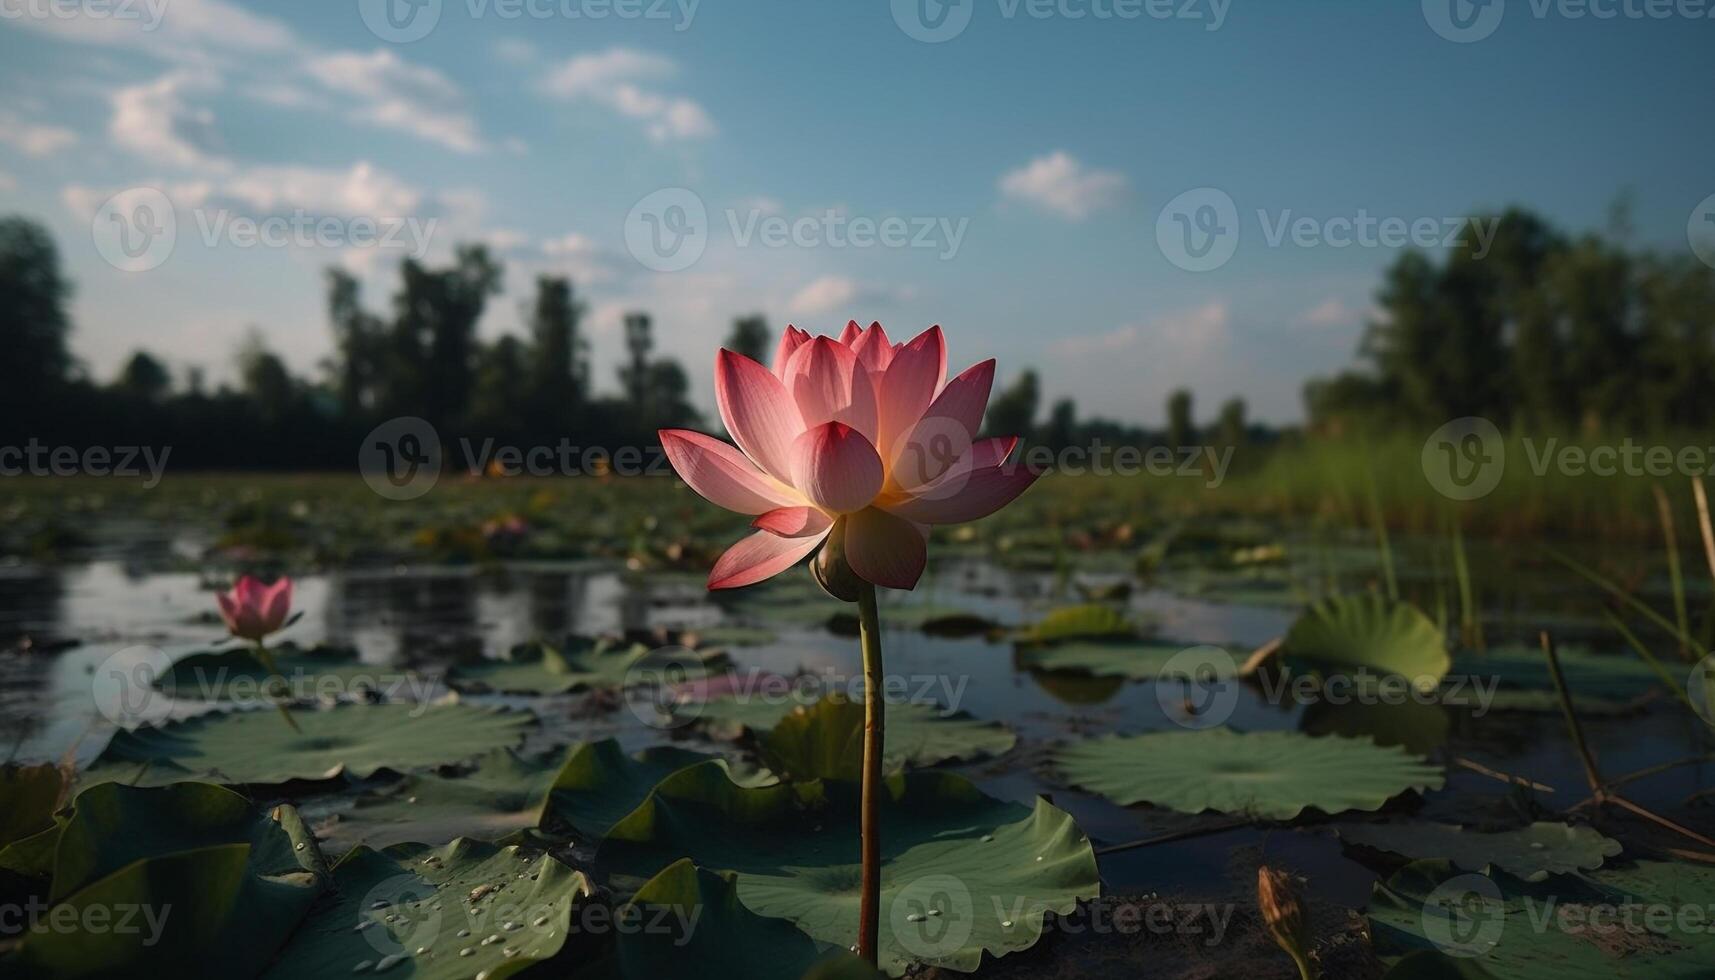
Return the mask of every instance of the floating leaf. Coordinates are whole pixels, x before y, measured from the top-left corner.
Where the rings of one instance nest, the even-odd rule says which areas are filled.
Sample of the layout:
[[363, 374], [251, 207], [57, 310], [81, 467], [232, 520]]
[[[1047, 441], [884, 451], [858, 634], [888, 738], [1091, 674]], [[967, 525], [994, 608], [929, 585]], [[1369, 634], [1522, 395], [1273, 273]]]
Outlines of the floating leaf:
[[227, 784], [275, 784], [295, 780], [331, 779], [346, 774], [363, 779], [382, 769], [403, 770], [465, 761], [497, 748], [517, 745], [535, 719], [530, 713], [453, 704], [440, 706], [347, 704], [324, 710], [295, 711], [293, 717], [301, 731], [294, 731], [273, 711], [242, 711], [204, 715], [160, 726], [117, 732], [86, 774], [87, 779], [160, 784], [196, 777]]
[[[313, 697], [326, 689], [344, 695], [368, 690], [394, 700], [417, 698], [419, 687], [432, 691], [432, 682], [411, 670], [361, 663], [354, 650], [321, 646], [306, 650], [288, 643], [269, 651], [289, 691], [297, 698]], [[155, 687], [175, 697], [208, 700], [237, 699], [254, 700], [267, 694], [271, 675], [249, 648], [237, 647], [224, 650], [193, 653], [177, 660], [156, 682]]]
[[1019, 640], [1025, 643], [1051, 643], [1087, 639], [1111, 639], [1135, 637], [1138, 630], [1124, 615], [1112, 607], [1098, 604], [1088, 604], [1054, 609], [1040, 620], [1020, 633]]
[[631, 902], [616, 911], [619, 922], [649, 923], [651, 927], [616, 930], [613, 973], [620, 980], [648, 980], [693, 974], [708, 980], [798, 980], [822, 958], [815, 941], [786, 920], [758, 915], [740, 903], [734, 875], [701, 870], [683, 858], [667, 867], [638, 889]]
[[[831, 694], [813, 706], [797, 708], [786, 714], [763, 739], [762, 752], [773, 767], [798, 778], [859, 779], [862, 771], [865, 704]], [[890, 704], [884, 710], [884, 770], [1003, 754], [1013, 747], [1017, 738], [1003, 727], [961, 715], [943, 715], [933, 706], [912, 703]]]
[[53, 812], [58, 803], [63, 783], [62, 773], [55, 765], [23, 766], [7, 764], [0, 768], [0, 850], [17, 841], [39, 833], [53, 826]]
[[[1159, 679], [1171, 663], [1176, 674], [1181, 666], [1188, 669], [1179, 676], [1188, 676], [1193, 669], [1198, 680], [1215, 681], [1235, 676], [1237, 659], [1219, 647], [1175, 642], [1130, 640], [1116, 641], [1075, 640], [1061, 643], [1018, 646], [1014, 664], [1021, 669], [1084, 674], [1095, 677], [1118, 677], [1136, 680]], [[1189, 658], [1173, 659], [1189, 650], [1196, 650], [1202, 655]]]
[[1555, 822], [1537, 822], [1523, 829], [1483, 833], [1444, 823], [1403, 823], [1347, 824], [1338, 828], [1341, 838], [1351, 843], [1399, 854], [1412, 859], [1445, 858], [1463, 870], [1478, 871], [1493, 865], [1527, 882], [1542, 881], [1552, 874], [1568, 874], [1600, 867], [1605, 859], [1621, 854], [1621, 844], [1588, 827], [1577, 827]]
[[1159, 732], [1138, 736], [1112, 736], [1075, 743], [1055, 750], [1052, 760], [1070, 784], [1095, 792], [1125, 806], [1145, 802], [1189, 813], [1211, 810], [1266, 819], [1291, 820], [1311, 806], [1330, 814], [1351, 810], [1374, 811], [1400, 792], [1441, 788], [1443, 771], [1396, 747], [1382, 747], [1369, 740], [1274, 731], [1245, 733], [1219, 728], [1202, 731]]
[[329, 836], [342, 842], [378, 848], [407, 841], [439, 845], [460, 837], [494, 840], [523, 829], [539, 826], [545, 814], [549, 791], [567, 756], [560, 750], [525, 758], [510, 749], [498, 749], [481, 756], [470, 773], [453, 774], [438, 772], [411, 775], [376, 792], [360, 797], [353, 808], [343, 814]]
[[[806, 706], [790, 696], [729, 698], [678, 706], [679, 716], [755, 731], [770, 743], [772, 731], [791, 718], [790, 735], [783, 735], [777, 749], [805, 766], [812, 754], [830, 761], [854, 752], [861, 759], [862, 702], [851, 702], [842, 695], [830, 695]], [[946, 762], [1004, 754], [1016, 744], [1016, 736], [997, 724], [979, 721], [962, 713], [946, 714], [935, 705], [912, 702], [886, 704], [884, 767], [890, 770], [906, 767], [926, 767]], [[812, 765], [809, 771], [826, 772]]]
[[[706, 754], [673, 747], [653, 747], [628, 756], [614, 739], [577, 746], [557, 775], [551, 788], [553, 814], [588, 839], [601, 839], [612, 825], [641, 804], [658, 782], [683, 768], [712, 760], [722, 767], [726, 763]], [[739, 778], [747, 785], [764, 785], [775, 780], [771, 773], [749, 773]]]
[[1291, 626], [1281, 650], [1284, 656], [1330, 672], [1349, 674], [1368, 672], [1395, 675], [1406, 678], [1423, 690], [1432, 689], [1451, 666], [1444, 638], [1433, 622], [1411, 605], [1368, 594], [1329, 597], [1313, 605]]
[[[1715, 958], [1715, 935], [1709, 931], [1706, 910], [1715, 903], [1715, 868], [1644, 861], [1631, 868], [1603, 870], [1531, 884], [1497, 869], [1483, 874], [1462, 872], [1446, 861], [1417, 861], [1375, 886], [1368, 915], [1379, 954], [1401, 957], [1422, 949], [1457, 953], [1457, 972], [1445, 972], [1450, 964], [1424, 956], [1413, 961], [1414, 977], [1492, 978], [1498, 980], [1636, 980], [1707, 978]], [[1695, 928], [1681, 926], [1686, 909], [1696, 909]]]
[[592, 892], [588, 879], [551, 856], [462, 839], [438, 848], [403, 843], [380, 852], [359, 846], [332, 869], [338, 900], [319, 907], [265, 976], [271, 980], [306, 980], [392, 970], [422, 980], [501, 980], [557, 956], [582, 923], [578, 910]]
[[605, 640], [575, 639], [562, 650], [542, 643], [526, 643], [513, 648], [506, 657], [458, 665], [448, 670], [447, 681], [460, 690], [473, 689], [539, 695], [560, 694], [592, 689], [620, 689], [668, 672], [674, 681], [703, 675], [726, 665], [726, 655], [718, 650], [692, 651], [678, 647], [656, 651], [643, 644], [626, 644]]
[[183, 783], [165, 788], [137, 788], [112, 784], [94, 786], [79, 794], [58, 833], [53, 882], [44, 921], [71, 925], [29, 931], [9, 957], [0, 957], [0, 971], [9, 977], [217, 975], [255, 975], [281, 946], [326, 884], [315, 872], [314, 843], [297, 819], [274, 821], [234, 792], [209, 784]]
[[[1040, 799], [1033, 810], [987, 797], [961, 776], [940, 772], [908, 772], [886, 778], [880, 803], [882, 864], [880, 963], [896, 977], [914, 960], [967, 972], [977, 968], [985, 951], [995, 957], [1036, 944], [1047, 913], [1065, 914], [1100, 891], [1092, 847], [1067, 814]], [[790, 920], [817, 941], [846, 949], [856, 942], [859, 899], [859, 793], [855, 783], [814, 781], [755, 788], [739, 787], [715, 764], [688, 767], [663, 781], [638, 809], [614, 826], [598, 850], [598, 863], [623, 881], [643, 881], [685, 856], [706, 869], [736, 873], [739, 898], [753, 913]]]

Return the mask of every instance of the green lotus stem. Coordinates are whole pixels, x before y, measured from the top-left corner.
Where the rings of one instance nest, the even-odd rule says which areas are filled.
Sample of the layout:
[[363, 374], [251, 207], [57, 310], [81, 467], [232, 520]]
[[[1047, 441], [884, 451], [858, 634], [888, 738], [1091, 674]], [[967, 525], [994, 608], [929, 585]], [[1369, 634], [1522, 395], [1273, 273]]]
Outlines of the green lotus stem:
[[860, 633], [865, 691], [865, 718], [861, 788], [861, 892], [858, 955], [872, 966], [877, 966], [881, 885], [879, 807], [882, 790], [882, 762], [884, 742], [884, 690], [879, 618], [874, 585], [863, 581], [858, 591]]
[[[282, 686], [279, 690], [284, 690], [285, 681], [272, 656], [261, 640], [256, 640], [253, 653], [269, 675], [268, 682], [271, 694], [275, 689], [274, 682], [279, 681]], [[302, 730], [296, 722], [284, 697], [275, 703], [283, 718], [293, 731], [301, 734]]]

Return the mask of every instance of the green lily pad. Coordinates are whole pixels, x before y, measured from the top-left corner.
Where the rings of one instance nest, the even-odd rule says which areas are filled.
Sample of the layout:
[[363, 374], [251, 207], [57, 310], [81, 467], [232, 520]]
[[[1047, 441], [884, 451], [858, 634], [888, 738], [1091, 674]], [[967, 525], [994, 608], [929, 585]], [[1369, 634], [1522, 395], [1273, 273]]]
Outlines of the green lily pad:
[[767, 785], [777, 779], [765, 771], [736, 772], [725, 761], [706, 754], [669, 746], [652, 747], [635, 754], [626, 754], [615, 740], [608, 739], [575, 747], [551, 784], [551, 808], [553, 815], [590, 840], [603, 838], [613, 824], [638, 807], [660, 781], [684, 768], [707, 762], [725, 768], [734, 779], [746, 785]]
[[1373, 811], [1404, 791], [1438, 789], [1445, 782], [1442, 770], [1397, 747], [1382, 747], [1370, 740], [1275, 731], [1244, 733], [1217, 728], [1201, 731], [1158, 732], [1139, 736], [1110, 736], [1070, 744], [1054, 751], [1053, 762], [1069, 783], [1126, 805], [1145, 802], [1192, 814], [1210, 810], [1265, 819], [1292, 820], [1311, 806], [1329, 815], [1350, 810]]
[[1465, 871], [1479, 871], [1492, 865], [1527, 882], [1545, 880], [1551, 874], [1568, 874], [1602, 867], [1604, 859], [1621, 854], [1621, 844], [1588, 827], [1577, 827], [1555, 822], [1538, 822], [1521, 829], [1487, 833], [1471, 831], [1451, 824], [1425, 823], [1347, 824], [1338, 828], [1341, 838], [1351, 843], [1399, 854], [1412, 859], [1444, 858]]
[[587, 878], [551, 856], [461, 838], [440, 848], [407, 843], [379, 851], [359, 846], [331, 870], [338, 900], [319, 906], [265, 976], [271, 980], [292, 980], [394, 972], [423, 980], [467, 980], [475, 976], [502, 980], [557, 956], [582, 926], [580, 910], [592, 891]]
[[523, 829], [538, 827], [545, 815], [549, 790], [566, 757], [560, 750], [525, 758], [509, 748], [491, 751], [478, 759], [473, 770], [463, 775], [435, 772], [411, 775], [376, 792], [360, 797], [352, 809], [344, 813], [327, 836], [342, 843], [379, 848], [408, 841], [439, 845], [460, 837], [494, 840]]
[[[334, 647], [301, 648], [287, 644], [269, 651], [294, 700], [309, 699], [327, 691], [337, 694], [350, 694], [362, 691], [376, 692], [392, 699], [405, 699], [422, 680], [415, 671], [362, 663], [354, 650]], [[176, 660], [154, 685], [174, 697], [215, 701], [226, 699], [255, 700], [266, 695], [271, 675], [248, 647], [236, 647], [224, 650], [193, 653]]]
[[[379, 791], [360, 798], [335, 826], [330, 838], [377, 847], [407, 841], [440, 844], [462, 836], [495, 841], [517, 831], [545, 826], [551, 813], [587, 838], [598, 839], [615, 820], [637, 807], [656, 782], [680, 768], [716, 758], [708, 754], [671, 747], [653, 747], [633, 756], [626, 756], [613, 739], [525, 757], [505, 748], [484, 755], [469, 773], [438, 772], [409, 776]], [[766, 781], [767, 773], [750, 777]]]
[[1055, 609], [1046, 614], [1043, 618], [1020, 633], [1019, 640], [1024, 643], [1051, 643], [1091, 639], [1117, 639], [1135, 637], [1138, 629], [1122, 613], [1110, 606], [1097, 604], [1088, 604]]
[[[1417, 861], [1375, 886], [1368, 915], [1379, 954], [1402, 957], [1420, 950], [1439, 950], [1460, 960], [1459, 972], [1438, 975], [1499, 980], [1670, 980], [1708, 977], [1715, 958], [1715, 934], [1710, 933], [1708, 908], [1715, 904], [1715, 868], [1645, 861], [1630, 868], [1590, 871], [1581, 876], [1530, 884], [1497, 869], [1483, 874], [1461, 872], [1448, 861]], [[1422, 961], [1424, 969], [1448, 964]], [[1696, 915], [1687, 928], [1686, 914]]]
[[1406, 678], [1425, 691], [1434, 687], [1447, 672], [1451, 662], [1442, 633], [1428, 617], [1411, 605], [1368, 594], [1329, 597], [1313, 605], [1293, 624], [1283, 642], [1282, 655], [1326, 671], [1348, 674], [1369, 672], [1395, 675]]
[[[1094, 677], [1117, 677], [1135, 680], [1156, 680], [1172, 666], [1176, 674], [1181, 667], [1187, 668], [1184, 677], [1194, 670], [1196, 679], [1210, 681], [1226, 679], [1235, 676], [1238, 660], [1219, 647], [1159, 640], [1119, 640], [1113, 641], [1075, 640], [1069, 642], [1019, 646], [1015, 653], [1015, 665], [1021, 669], [1085, 674]], [[1198, 651], [1198, 655], [1174, 660], [1189, 649]]]
[[53, 826], [53, 812], [58, 802], [63, 784], [62, 774], [55, 765], [23, 766], [7, 764], [0, 768], [0, 850], [16, 841], [35, 835]]
[[637, 890], [631, 901], [616, 911], [618, 922], [635, 923], [637, 927], [616, 930], [613, 975], [620, 980], [645, 980], [693, 974], [711, 980], [798, 980], [822, 958], [817, 943], [786, 920], [758, 915], [739, 902], [736, 876], [696, 868], [690, 860], [682, 859], [667, 867]]
[[676, 680], [704, 675], [726, 665], [726, 655], [718, 650], [694, 651], [677, 648], [658, 652], [645, 645], [576, 639], [563, 650], [541, 643], [526, 643], [513, 648], [506, 658], [457, 665], [449, 669], [446, 679], [458, 690], [484, 690], [537, 695], [561, 694], [593, 689], [621, 689], [656, 675], [655, 664], [672, 671]]
[[[762, 741], [762, 751], [772, 767], [798, 778], [860, 779], [866, 705], [832, 694], [811, 706], [797, 708], [783, 716]], [[1016, 735], [996, 724], [981, 722], [964, 715], [943, 715], [933, 706], [913, 703], [889, 704], [885, 706], [883, 768], [889, 770], [1007, 753], [1016, 743]]]
[[[882, 882], [879, 960], [884, 971], [897, 977], [913, 961], [969, 972], [987, 955], [999, 956], [1035, 945], [1048, 913], [1065, 914], [1100, 891], [1093, 848], [1068, 815], [1041, 799], [1032, 810], [985, 796], [967, 779], [945, 772], [908, 772], [887, 777], [879, 805]], [[739, 901], [756, 914], [789, 920], [816, 941], [845, 949], [856, 943], [859, 899], [859, 793], [855, 783], [811, 781], [756, 788], [738, 787], [717, 765], [705, 764], [685, 769], [662, 781], [643, 805], [612, 828], [596, 856], [618, 883], [646, 880], [684, 856], [707, 869], [736, 873]]]
[[[790, 720], [791, 726], [775, 747], [783, 758], [822, 775], [830, 774], [823, 768], [808, 765], [812, 755], [833, 766], [837, 758], [861, 758], [862, 702], [852, 702], [840, 695], [830, 695], [807, 706], [790, 697], [725, 698], [679, 706], [677, 713], [703, 723], [756, 732], [767, 745], [773, 745], [773, 731]], [[999, 725], [974, 719], [963, 713], [945, 714], [936, 705], [913, 702], [888, 702], [885, 711], [884, 767], [891, 770], [907, 767], [921, 767], [1004, 754], [1016, 744], [1016, 735]]]
[[279, 807], [280, 820], [269, 818], [236, 793], [210, 784], [184, 783], [159, 789], [103, 784], [80, 793], [57, 832], [52, 888], [43, 921], [55, 927], [29, 930], [9, 955], [0, 956], [0, 971], [9, 977], [145, 976], [187, 974], [254, 975], [284, 943], [325, 886], [313, 840], [290, 807]]
[[327, 709], [294, 711], [293, 717], [302, 731], [295, 731], [274, 711], [241, 711], [200, 716], [160, 726], [117, 732], [85, 775], [87, 779], [156, 785], [197, 777], [228, 784], [275, 784], [296, 780], [332, 779], [346, 774], [363, 779], [382, 769], [401, 770], [461, 762], [500, 747], [517, 745], [535, 721], [530, 713], [453, 704], [440, 706], [347, 704]]

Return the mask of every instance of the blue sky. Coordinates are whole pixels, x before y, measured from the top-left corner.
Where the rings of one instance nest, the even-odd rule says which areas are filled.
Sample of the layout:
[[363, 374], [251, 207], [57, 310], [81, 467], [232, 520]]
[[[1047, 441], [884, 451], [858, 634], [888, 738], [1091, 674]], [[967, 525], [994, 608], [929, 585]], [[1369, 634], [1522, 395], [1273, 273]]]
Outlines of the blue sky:
[[[847, 318], [880, 319], [896, 336], [940, 322], [959, 364], [996, 356], [1004, 378], [1030, 365], [1051, 397], [1074, 396], [1086, 412], [1155, 421], [1169, 388], [1187, 385], [1204, 411], [1242, 394], [1258, 418], [1296, 420], [1304, 379], [1350, 362], [1381, 271], [1402, 249], [1382, 244], [1335, 247], [1327, 237], [1359, 214], [1432, 224], [1513, 203], [1537, 209], [1572, 230], [1599, 230], [1622, 193], [1630, 195], [1637, 241], [1663, 250], [1687, 250], [1687, 221], [1715, 189], [1715, 132], [1708, 126], [1709, 55], [1715, 22], [1698, 0], [421, 0], [425, 37], [395, 42], [373, 5], [258, 0], [0, 0], [0, 209], [43, 220], [59, 240], [76, 287], [74, 350], [99, 377], [140, 346], [222, 378], [251, 326], [302, 373], [329, 352], [322, 269], [336, 263], [359, 272], [374, 308], [385, 306], [415, 221], [431, 261], [462, 241], [486, 241], [507, 261], [507, 288], [481, 330], [490, 337], [516, 329], [535, 274], [569, 273], [590, 306], [598, 381], [611, 388], [621, 314], [642, 308], [655, 314], [661, 349], [685, 360], [706, 407], [713, 350], [743, 312], [833, 333]], [[1213, 188], [1232, 202], [1238, 220], [1231, 258], [1210, 271], [1188, 271], [1158, 242], [1158, 225], [1173, 200], [1196, 188]], [[117, 268], [102, 255], [108, 200], [131, 214], [137, 187], [158, 189], [172, 204], [178, 232], [165, 259], [149, 268]], [[705, 211], [694, 262], [682, 270], [637, 254], [643, 200], [674, 187]], [[344, 230], [317, 242], [248, 245], [230, 232], [233, 219], [325, 219]], [[1441, 36], [1437, 3], [1478, 15], [1481, 37], [1462, 44]], [[398, 225], [404, 245], [353, 247], [358, 228]], [[847, 240], [867, 226], [905, 229], [907, 241], [853, 247]], [[926, 44], [918, 17], [948, 13], [957, 35]], [[766, 245], [763, 226], [801, 222], [798, 243]], [[1309, 237], [1271, 241], [1279, 222], [1311, 218]]]

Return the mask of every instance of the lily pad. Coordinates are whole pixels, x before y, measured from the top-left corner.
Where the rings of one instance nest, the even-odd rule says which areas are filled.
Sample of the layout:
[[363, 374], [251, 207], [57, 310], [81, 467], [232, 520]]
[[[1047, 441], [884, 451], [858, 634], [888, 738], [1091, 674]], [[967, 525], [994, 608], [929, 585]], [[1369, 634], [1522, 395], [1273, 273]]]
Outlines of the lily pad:
[[1411, 605], [1368, 594], [1329, 597], [1313, 605], [1293, 624], [1283, 642], [1283, 656], [1326, 671], [1348, 674], [1369, 672], [1398, 675], [1411, 681], [1422, 690], [1432, 689], [1447, 672], [1451, 662], [1442, 633], [1428, 617]]
[[323, 978], [394, 970], [420, 980], [467, 980], [475, 975], [496, 980], [517, 974], [558, 955], [581, 927], [580, 907], [592, 892], [586, 877], [552, 857], [461, 838], [440, 848], [407, 843], [379, 851], [359, 846], [331, 870], [338, 900], [319, 907], [265, 976], [274, 980]]
[[1348, 842], [1398, 854], [1414, 859], [1444, 858], [1465, 871], [1479, 871], [1492, 865], [1528, 882], [1544, 881], [1550, 874], [1566, 874], [1601, 868], [1604, 859], [1621, 854], [1621, 845], [1592, 828], [1540, 821], [1522, 829], [1484, 833], [1442, 823], [1406, 823], [1349, 824], [1339, 827], [1340, 837]]
[[80, 793], [59, 829], [52, 885], [44, 921], [64, 925], [28, 931], [10, 954], [0, 957], [0, 971], [9, 977], [50, 977], [201, 974], [254, 975], [281, 946], [324, 888], [314, 842], [289, 806], [280, 808], [280, 821], [265, 815], [236, 793], [210, 784], [185, 783], [161, 789], [103, 784]]
[[398, 771], [463, 761], [497, 748], [518, 745], [535, 716], [525, 712], [453, 704], [440, 706], [347, 704], [324, 710], [295, 711], [292, 716], [302, 731], [295, 731], [273, 711], [240, 711], [200, 716], [160, 726], [117, 732], [86, 774], [86, 779], [155, 785], [196, 778], [227, 784], [276, 784], [296, 780], [332, 779], [344, 775], [365, 778], [384, 768]]
[[667, 867], [637, 890], [631, 901], [615, 912], [619, 923], [634, 923], [637, 927], [616, 929], [613, 974], [620, 980], [647, 980], [693, 974], [708, 980], [798, 980], [822, 958], [813, 939], [785, 920], [758, 915], [739, 902], [736, 876], [699, 869], [683, 858]]
[[328, 836], [334, 840], [377, 848], [408, 841], [440, 845], [459, 837], [495, 840], [522, 829], [538, 827], [545, 815], [549, 790], [566, 757], [564, 752], [554, 751], [530, 757], [521, 756], [511, 749], [497, 749], [477, 759], [474, 770], [464, 774], [437, 772], [411, 775], [376, 792], [360, 797], [353, 808], [343, 814]]
[[542, 643], [527, 643], [514, 647], [505, 658], [456, 665], [446, 674], [450, 684], [460, 690], [483, 690], [538, 695], [561, 694], [593, 689], [621, 689], [657, 673], [650, 665], [658, 663], [678, 675], [698, 676], [725, 666], [727, 655], [717, 650], [691, 651], [676, 647], [666, 651], [656, 651], [643, 644], [627, 644], [606, 640], [576, 639], [562, 650]]
[[[758, 734], [767, 745], [777, 727], [791, 720], [790, 736], [783, 736], [777, 749], [800, 765], [807, 764], [810, 752], [830, 761], [854, 751], [861, 760], [862, 702], [851, 702], [840, 695], [831, 695], [805, 706], [791, 697], [757, 697], [720, 699], [679, 706], [679, 715], [722, 726], [747, 729]], [[980, 721], [962, 713], [946, 714], [936, 705], [913, 702], [890, 702], [886, 705], [884, 767], [890, 770], [906, 767], [927, 767], [946, 762], [1004, 754], [1016, 744], [1016, 735], [997, 724]], [[802, 741], [807, 738], [822, 740], [818, 746]]]
[[[987, 797], [963, 777], [941, 772], [908, 772], [886, 778], [880, 806], [880, 843], [883, 861], [879, 958], [883, 970], [897, 977], [914, 961], [971, 972], [986, 953], [998, 957], [1036, 944], [1048, 913], [1065, 914], [1100, 891], [1093, 849], [1068, 814], [1039, 799], [1033, 810]], [[613, 827], [598, 850], [598, 863], [614, 874], [616, 883], [645, 880], [686, 856], [703, 868], [736, 874], [739, 899], [752, 913], [789, 920], [816, 941], [846, 949], [857, 941], [859, 895], [859, 787], [845, 782], [809, 781], [758, 788], [738, 787], [719, 766], [705, 764], [682, 770], [660, 783], [644, 804]]]
[[[362, 663], [353, 649], [330, 647], [301, 648], [288, 644], [269, 651], [290, 693], [298, 701], [329, 691], [344, 695], [368, 690], [397, 701], [414, 695], [419, 684], [427, 684], [415, 671]], [[230, 649], [192, 653], [177, 660], [155, 683], [156, 688], [175, 697], [216, 701], [226, 699], [254, 700], [266, 694], [271, 676], [249, 648], [235, 647]]]
[[1123, 614], [1111, 606], [1096, 604], [1088, 604], [1055, 609], [1046, 614], [1043, 618], [1020, 633], [1019, 640], [1024, 643], [1050, 643], [1089, 639], [1114, 639], [1135, 637], [1138, 629]]
[[[587, 839], [600, 840], [617, 821], [640, 805], [660, 781], [684, 768], [706, 762], [725, 767], [725, 761], [703, 753], [668, 746], [652, 747], [628, 756], [613, 738], [578, 746], [570, 754], [551, 785], [551, 808], [554, 815]], [[729, 774], [746, 785], [765, 785], [776, 780], [769, 772], [735, 773], [728, 767]]]
[[1055, 750], [1052, 761], [1070, 783], [1127, 806], [1145, 802], [1192, 814], [1210, 810], [1265, 819], [1292, 820], [1311, 806], [1329, 815], [1349, 810], [1374, 811], [1400, 793], [1440, 788], [1445, 780], [1442, 770], [1397, 747], [1381, 747], [1371, 740], [1275, 731], [1244, 733], [1218, 728], [1201, 731], [1158, 732], [1139, 736], [1111, 736], [1074, 743]]
[[[1076, 640], [1071, 642], [1018, 646], [1015, 655], [1015, 665], [1021, 669], [1085, 674], [1094, 677], [1117, 677], [1135, 680], [1156, 680], [1170, 667], [1195, 668], [1197, 680], [1221, 680], [1235, 676], [1238, 660], [1218, 647], [1168, 641], [1119, 640], [1115, 641]], [[1174, 661], [1181, 654], [1194, 649], [1203, 655]]]
[[[860, 779], [866, 705], [832, 694], [811, 707], [793, 709], [772, 728], [762, 742], [762, 752], [772, 766], [796, 778]], [[1007, 753], [1016, 743], [1016, 736], [1005, 728], [961, 715], [943, 715], [933, 706], [913, 703], [887, 704], [884, 713], [883, 769], [889, 770]]]
[[23, 838], [37, 834], [53, 826], [53, 813], [61, 794], [63, 779], [59, 769], [51, 765], [25, 766], [7, 764], [0, 767], [0, 850]]
[[[1709, 932], [1707, 910], [1715, 901], [1715, 869], [1663, 862], [1640, 862], [1632, 868], [1591, 871], [1582, 876], [1530, 884], [1497, 869], [1481, 874], [1460, 871], [1448, 861], [1417, 861], [1375, 886], [1368, 915], [1379, 954], [1400, 957], [1422, 950], [1437, 950], [1457, 956], [1460, 972], [1419, 975], [1502, 980], [1624, 980], [1705, 978], [1715, 957], [1715, 935]], [[1695, 909], [1696, 921], [1689, 929], [1684, 924], [1686, 911]]]

